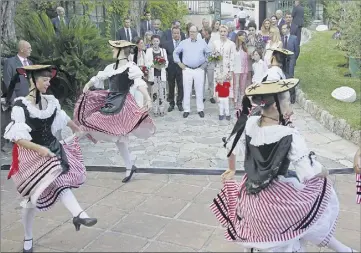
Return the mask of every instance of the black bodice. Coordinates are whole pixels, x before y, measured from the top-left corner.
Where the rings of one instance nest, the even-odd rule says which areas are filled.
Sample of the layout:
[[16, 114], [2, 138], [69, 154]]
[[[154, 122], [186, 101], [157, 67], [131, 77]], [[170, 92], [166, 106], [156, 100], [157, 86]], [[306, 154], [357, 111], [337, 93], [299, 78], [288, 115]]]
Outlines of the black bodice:
[[124, 93], [129, 92], [130, 87], [131, 87], [134, 82], [133, 80], [129, 79], [128, 72], [129, 74], [129, 68], [126, 69], [126, 70], [119, 74], [111, 76], [109, 79], [109, 91], [111, 92]]
[[128, 93], [129, 93], [130, 87], [133, 85], [134, 81], [130, 79], [128, 75], [129, 71], [129, 67], [125, 71], [119, 74], [110, 77], [109, 81], [109, 91], [110, 91], [106, 99], [105, 104], [100, 110], [102, 114], [116, 114], [120, 112], [123, 107], [124, 104]]
[[247, 179], [246, 184], [247, 192], [251, 194], [257, 193], [266, 188], [271, 183], [273, 179], [280, 175], [287, 176], [290, 163], [290, 161], [287, 156], [291, 147], [292, 139], [292, 135], [285, 136], [277, 142], [268, 144], [264, 144], [260, 146], [255, 146], [251, 144], [251, 138], [246, 134], [246, 153], [244, 165], [247, 175]]
[[30, 134], [32, 138], [31, 142], [35, 143], [42, 146], [46, 147], [52, 152], [61, 160], [61, 164], [63, 169], [63, 172], [67, 172], [69, 170], [69, 166], [68, 161], [66, 155], [62, 146], [55, 136], [52, 134], [51, 127], [55, 119], [57, 110], [56, 108], [53, 113], [50, 117], [45, 119], [34, 118], [30, 117], [27, 107], [19, 100], [15, 102], [15, 106], [18, 106], [23, 108], [25, 116], [25, 122], [31, 129]]

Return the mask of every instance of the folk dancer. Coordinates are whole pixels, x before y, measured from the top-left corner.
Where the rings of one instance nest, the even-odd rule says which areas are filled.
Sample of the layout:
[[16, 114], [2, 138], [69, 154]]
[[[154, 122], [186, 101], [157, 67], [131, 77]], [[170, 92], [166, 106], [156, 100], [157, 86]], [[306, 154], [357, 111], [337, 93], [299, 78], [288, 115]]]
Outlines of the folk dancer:
[[[126, 175], [122, 182], [128, 182], [131, 178], [136, 169], [130, 155], [128, 144], [130, 132], [137, 137], [145, 139], [153, 135], [155, 131], [155, 126], [152, 120], [149, 116], [148, 111], [152, 106], [152, 102], [147, 91], [147, 85], [142, 78], [143, 74], [139, 67], [133, 62], [128, 61], [129, 55], [134, 44], [127, 41], [122, 40], [120, 41], [108, 41], [113, 48], [113, 57], [117, 62], [107, 66], [103, 71], [99, 71], [97, 75], [91, 78], [84, 88], [83, 93], [78, 100], [74, 112], [74, 119], [94, 142], [101, 140], [115, 143], [125, 163], [126, 171]], [[104, 81], [109, 79], [109, 90], [104, 90]]]
[[[18, 75], [26, 75], [30, 85], [30, 93], [25, 97], [21, 96], [15, 99], [11, 115], [12, 122], [5, 129], [4, 138], [14, 142], [12, 163], [8, 178], [12, 178], [18, 191], [25, 200], [20, 204], [23, 208], [22, 221], [25, 229], [23, 252], [33, 252], [33, 224], [36, 211], [48, 211], [60, 199], [66, 208], [71, 212], [75, 228], [78, 232], [81, 225], [92, 226], [97, 223], [97, 219], [89, 217], [80, 206], [71, 189], [78, 188], [86, 181], [86, 171], [77, 137], [69, 138], [64, 142], [60, 143], [54, 135], [58, 131], [68, 126], [77, 134], [81, 133], [80, 129], [67, 115], [61, 108], [58, 100], [52, 95], [44, 95], [50, 85], [50, 80], [56, 76], [56, 68], [49, 65], [30, 65], [17, 68]], [[18, 77], [11, 80], [7, 96], [11, 98]]]
[[[333, 236], [336, 226], [339, 210], [339, 202], [331, 181], [327, 178], [328, 172], [320, 163], [315, 160], [315, 154], [308, 150], [304, 139], [300, 133], [294, 128], [287, 127], [282, 124], [283, 114], [290, 110], [290, 99], [289, 90], [299, 83], [299, 79], [287, 79], [261, 85], [256, 83], [247, 88], [246, 95], [251, 96], [253, 101], [262, 107], [262, 116], [242, 116], [235, 126], [228, 141], [233, 138], [232, 142], [227, 142], [229, 169], [222, 174], [224, 185], [222, 190], [213, 201], [211, 209], [221, 223], [226, 228], [225, 235], [227, 240], [240, 242], [242, 246], [249, 249], [269, 252], [303, 252], [306, 242], [329, 248], [337, 252], [352, 252], [353, 250], [340, 242]], [[244, 167], [246, 174], [238, 185], [234, 180], [236, 156], [241, 152], [245, 155]], [[296, 177], [289, 174], [289, 170], [290, 161], [294, 164]]]

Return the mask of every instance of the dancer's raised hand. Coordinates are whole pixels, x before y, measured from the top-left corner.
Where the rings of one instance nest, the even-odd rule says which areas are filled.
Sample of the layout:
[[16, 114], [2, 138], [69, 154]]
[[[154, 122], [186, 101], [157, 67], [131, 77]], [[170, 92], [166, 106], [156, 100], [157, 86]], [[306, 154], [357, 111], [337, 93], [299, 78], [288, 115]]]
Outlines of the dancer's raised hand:
[[152, 101], [150, 100], [148, 100], [147, 99], [146, 104], [145, 106], [148, 111], [152, 108]]
[[43, 146], [40, 146], [38, 150], [36, 151], [43, 157], [55, 157], [55, 154], [52, 152], [47, 148]]
[[92, 86], [90, 81], [86, 84], [85, 85], [83, 89], [83, 93], [87, 92], [91, 86]]
[[223, 182], [227, 181], [225, 180], [230, 180], [234, 179], [235, 171], [235, 170], [228, 169], [221, 175], [222, 181]]

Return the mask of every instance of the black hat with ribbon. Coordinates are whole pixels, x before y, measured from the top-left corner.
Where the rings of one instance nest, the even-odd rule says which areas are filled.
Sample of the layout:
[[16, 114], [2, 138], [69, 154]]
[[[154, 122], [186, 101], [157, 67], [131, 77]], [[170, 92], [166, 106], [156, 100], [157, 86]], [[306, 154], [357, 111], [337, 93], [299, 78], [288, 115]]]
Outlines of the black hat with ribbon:
[[31, 77], [31, 79], [34, 84], [35, 88], [29, 92], [36, 90], [36, 104], [39, 104], [39, 108], [42, 109], [40, 91], [38, 90], [35, 78], [35, 74], [36, 72], [47, 71], [51, 72], [51, 78], [54, 78], [57, 74], [58, 70], [57, 70], [56, 66], [50, 65], [30, 65], [26, 66], [20, 67], [16, 69], [17, 73], [16, 74], [12, 79], [9, 86], [7, 95], [7, 99], [8, 103], [10, 101], [15, 88], [16, 83], [20, 82], [19, 81], [19, 76], [22, 75], [30, 79]]

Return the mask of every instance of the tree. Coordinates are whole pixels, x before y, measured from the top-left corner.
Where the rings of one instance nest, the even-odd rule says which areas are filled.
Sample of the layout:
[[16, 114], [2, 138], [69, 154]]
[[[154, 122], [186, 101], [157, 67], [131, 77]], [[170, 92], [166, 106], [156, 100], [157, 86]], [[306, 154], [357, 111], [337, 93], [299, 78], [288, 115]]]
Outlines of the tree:
[[1, 30], [0, 35], [3, 41], [12, 41], [16, 40], [15, 27], [14, 21], [16, 8], [16, 2], [13, 0], [5, 0], [1, 1]]
[[161, 23], [162, 29], [169, 29], [169, 28], [171, 24], [174, 20], [178, 20], [182, 21], [183, 17], [188, 14], [188, 9], [184, 2], [177, 1], [153, 0], [149, 0], [147, 6], [147, 11], [151, 12], [153, 18], [155, 18], [160, 19]]
[[133, 25], [136, 30], [138, 34], [140, 34], [140, 30], [141, 18], [143, 17], [144, 13], [143, 14], [144, 10], [147, 1], [143, 0], [130, 0], [129, 17], [132, 21]]

